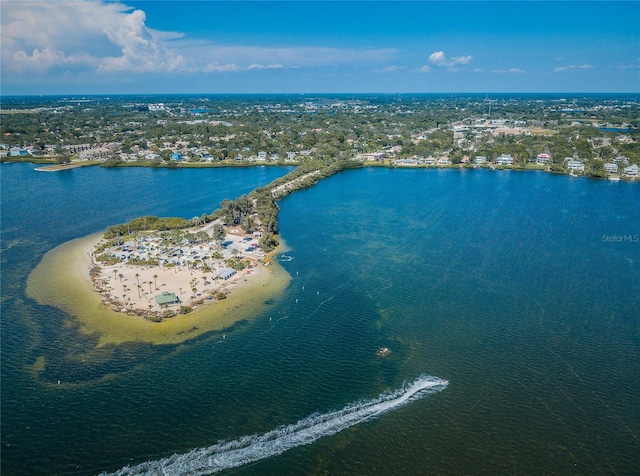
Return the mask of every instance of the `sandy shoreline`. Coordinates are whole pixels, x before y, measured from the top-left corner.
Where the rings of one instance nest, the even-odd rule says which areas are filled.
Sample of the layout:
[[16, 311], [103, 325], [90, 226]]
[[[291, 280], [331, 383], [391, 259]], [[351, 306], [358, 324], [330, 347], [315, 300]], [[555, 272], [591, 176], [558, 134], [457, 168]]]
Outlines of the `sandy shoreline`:
[[[158, 321], [164, 316], [172, 317], [184, 308], [194, 309], [225, 297], [232, 290], [243, 285], [249, 280], [258, 280], [265, 270], [264, 254], [256, 251], [242, 255], [240, 250], [246, 248], [249, 243], [244, 240], [257, 241], [252, 237], [243, 233], [239, 229], [233, 228], [233, 234], [227, 236], [228, 249], [223, 250], [227, 257], [232, 258], [232, 250], [248, 264], [247, 268], [236, 271], [227, 279], [216, 278], [215, 274], [225, 270], [230, 270], [224, 263], [223, 259], [206, 259], [212, 266], [206, 270], [196, 267], [190, 260], [199, 252], [204, 255], [215, 251], [207, 246], [188, 245], [176, 247], [182, 254], [172, 260], [183, 263], [180, 265], [132, 265], [123, 260], [111, 265], [104, 265], [96, 260], [97, 253], [95, 249], [101, 240], [97, 240], [86, 253], [87, 258], [83, 273], [90, 281], [96, 291], [102, 295], [102, 301], [115, 311], [133, 314], [153, 320]], [[163, 294], [175, 296], [180, 302], [161, 305], [155, 299]], [[166, 258], [170, 258], [170, 253], [165, 253]], [[203, 265], [204, 260], [196, 259]]]
[[[259, 265], [253, 268], [249, 274], [244, 269], [227, 282], [219, 283], [202, 279], [203, 274], [200, 270], [191, 272], [187, 269], [166, 269], [122, 265], [114, 272], [105, 266], [101, 277], [108, 280], [109, 293], [117, 294], [118, 289], [122, 290], [121, 294], [127, 294], [139, 308], [148, 308], [154, 295], [165, 290], [177, 293], [192, 293], [191, 283], [196, 279], [199, 297], [207, 304], [197, 306], [189, 314], [180, 314], [157, 323], [139, 316], [114, 311], [111, 298], [97, 292], [88, 271], [93, 267], [91, 252], [103, 236], [99, 233], [67, 242], [48, 252], [29, 277], [27, 283], [27, 295], [41, 304], [54, 306], [76, 317], [82, 332], [96, 336], [99, 345], [141, 342], [157, 344], [178, 343], [206, 332], [228, 328], [240, 320], [252, 318], [260, 314], [264, 308], [264, 302], [278, 297], [289, 283], [290, 277], [274, 259], [270, 266]], [[207, 293], [212, 292], [214, 284], [220, 284], [224, 289], [227, 299], [206, 301]]]

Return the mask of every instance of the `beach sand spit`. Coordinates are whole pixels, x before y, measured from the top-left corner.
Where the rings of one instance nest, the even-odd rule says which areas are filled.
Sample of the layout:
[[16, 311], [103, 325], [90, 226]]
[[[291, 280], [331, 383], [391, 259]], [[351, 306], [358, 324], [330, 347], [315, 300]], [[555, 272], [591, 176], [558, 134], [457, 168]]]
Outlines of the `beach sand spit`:
[[[268, 268], [258, 263], [248, 275], [245, 269], [225, 283], [216, 283], [208, 272], [209, 279], [203, 280], [202, 270], [195, 270], [154, 267], [146, 269], [136, 266], [119, 265], [114, 273], [106, 266], [101, 273], [102, 285], [109, 289], [102, 293], [96, 291], [90, 275], [90, 269], [94, 266], [90, 254], [102, 237], [102, 232], [67, 242], [48, 252], [30, 275], [27, 282], [27, 295], [41, 304], [53, 306], [63, 310], [79, 321], [82, 332], [96, 336], [99, 346], [129, 342], [141, 342], [157, 344], [173, 344], [185, 341], [209, 331], [219, 331], [229, 327], [240, 320], [254, 318], [263, 311], [265, 301], [277, 298], [288, 285], [291, 276], [274, 260]], [[180, 314], [157, 322], [135, 315], [118, 312], [113, 309], [117, 294], [126, 294], [135, 304], [134, 309], [144, 309], [151, 305], [156, 307], [154, 297], [162, 292], [173, 292], [185, 303], [195, 305], [194, 310], [187, 314]], [[224, 300], [205, 299], [218, 285], [227, 296]], [[198, 306], [190, 299], [183, 300], [183, 296], [192, 297], [192, 285], [194, 278], [198, 290], [196, 299], [208, 304]]]

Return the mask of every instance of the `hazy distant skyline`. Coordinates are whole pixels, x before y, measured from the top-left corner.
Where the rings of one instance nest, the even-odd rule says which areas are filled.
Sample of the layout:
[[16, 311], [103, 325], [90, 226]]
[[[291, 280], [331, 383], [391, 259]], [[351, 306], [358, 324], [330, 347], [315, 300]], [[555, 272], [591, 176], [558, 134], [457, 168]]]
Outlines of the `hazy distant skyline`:
[[305, 2], [114, 1], [1, 1], [2, 26], [1, 89], [3, 95], [36, 94], [213, 93], [462, 92], [640, 92], [640, 2], [508, 2]]

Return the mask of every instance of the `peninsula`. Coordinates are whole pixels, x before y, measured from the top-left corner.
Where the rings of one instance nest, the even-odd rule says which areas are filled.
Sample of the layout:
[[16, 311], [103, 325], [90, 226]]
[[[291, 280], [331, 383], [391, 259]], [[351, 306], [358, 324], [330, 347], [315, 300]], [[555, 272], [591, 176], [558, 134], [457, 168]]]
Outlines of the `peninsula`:
[[89, 274], [95, 290], [102, 295], [103, 302], [115, 311], [133, 314], [155, 321], [173, 317], [179, 313], [186, 314], [203, 304], [225, 299], [230, 291], [260, 274], [264, 267], [270, 264], [270, 260], [258, 243], [262, 235], [261, 231], [247, 231], [238, 226], [223, 226], [221, 219], [181, 230], [135, 232], [125, 237], [114, 239], [101, 238], [89, 252], [91, 263]]
[[329, 165], [315, 162], [309, 162], [266, 186], [254, 190], [251, 195], [243, 195], [234, 201], [227, 199], [210, 215], [205, 214], [188, 220], [181, 218], [140, 217], [127, 223], [110, 227], [88, 253], [90, 260], [89, 274], [95, 290], [101, 294], [103, 303], [115, 311], [140, 316], [153, 322], [187, 313], [204, 304], [224, 300], [232, 289], [260, 275], [264, 267], [273, 263], [269, 254], [279, 244], [275, 237], [278, 230], [278, 208], [276, 200], [296, 190], [313, 185], [323, 178], [334, 174], [341, 170], [360, 166], [359, 162], [343, 161]]

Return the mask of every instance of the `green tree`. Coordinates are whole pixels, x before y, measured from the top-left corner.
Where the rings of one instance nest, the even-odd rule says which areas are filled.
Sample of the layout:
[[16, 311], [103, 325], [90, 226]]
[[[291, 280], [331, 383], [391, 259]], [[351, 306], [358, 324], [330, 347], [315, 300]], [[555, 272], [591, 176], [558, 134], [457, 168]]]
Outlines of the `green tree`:
[[214, 224], [213, 231], [213, 239], [219, 244], [220, 244], [224, 241], [226, 237], [226, 233], [223, 226], [219, 224]]
[[69, 149], [63, 147], [59, 149], [58, 148], [57, 156], [57, 160], [58, 164], [64, 165], [65, 164], [69, 164], [71, 161], [71, 154], [69, 150]]

